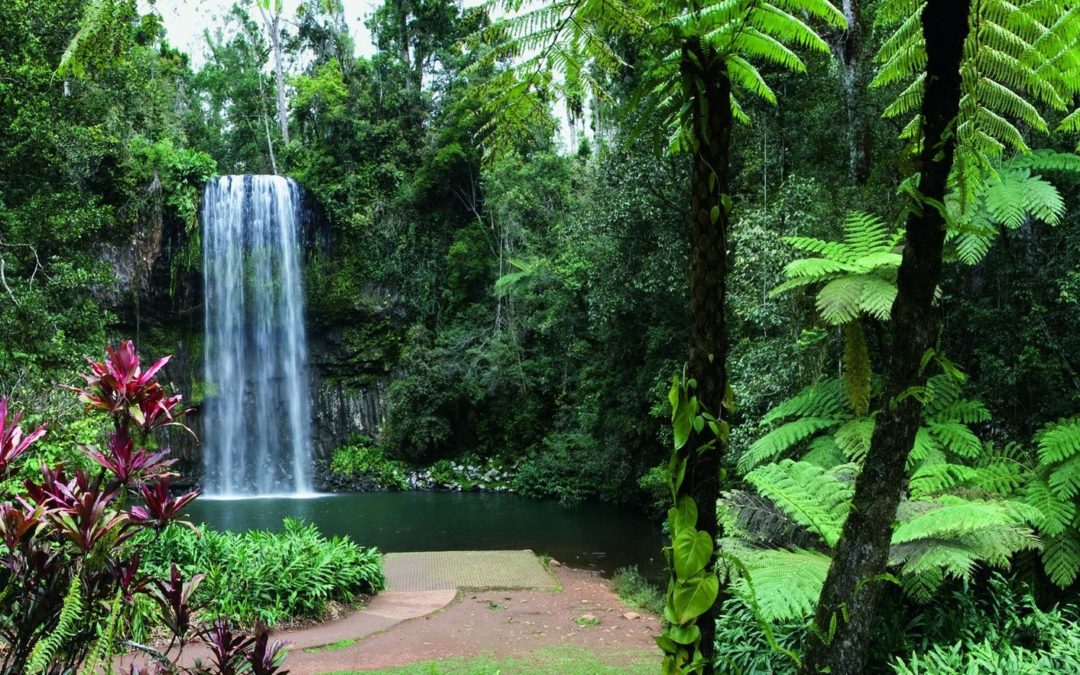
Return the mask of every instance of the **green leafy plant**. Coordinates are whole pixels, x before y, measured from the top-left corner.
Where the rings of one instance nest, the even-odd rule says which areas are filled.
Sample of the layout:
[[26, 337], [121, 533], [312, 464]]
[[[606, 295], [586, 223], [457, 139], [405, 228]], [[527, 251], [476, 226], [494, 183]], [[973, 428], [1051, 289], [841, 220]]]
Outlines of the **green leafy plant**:
[[658, 588], [642, 575], [635, 565], [617, 569], [611, 580], [612, 588], [622, 601], [632, 607], [650, 612], [659, 615], [663, 613], [664, 597]]
[[1041, 556], [1046, 573], [1055, 584], [1063, 588], [1070, 586], [1080, 573], [1080, 532], [1077, 528], [1077, 504], [1080, 497], [1080, 418], [1070, 418], [1047, 424], [1036, 436], [1038, 463], [1022, 491], [1024, 501], [1036, 508], [1041, 513], [1036, 523], [1045, 541]]
[[701, 408], [692, 392], [696, 383], [675, 376], [668, 397], [672, 408], [673, 446], [667, 467], [668, 485], [672, 506], [668, 511], [666, 523], [672, 544], [663, 549], [670, 575], [668, 586], [664, 599], [663, 614], [666, 624], [662, 634], [655, 639], [665, 655], [663, 669], [673, 673], [701, 673], [707, 666], [700, 647], [702, 632], [697, 623], [699, 617], [711, 609], [719, 594], [719, 578], [711, 565], [716, 544], [708, 533], [697, 529], [698, 509], [692, 497], [680, 492], [686, 473], [689, 460], [688, 445], [692, 432], [701, 433], [707, 426], [714, 438], [692, 449], [689, 453], [719, 452], [727, 440], [727, 424]]
[[220, 532], [205, 528], [169, 527], [148, 543], [143, 564], [148, 569], [159, 573], [174, 564], [187, 574], [204, 574], [203, 580], [193, 594], [194, 603], [205, 607], [204, 616], [209, 619], [221, 617], [247, 625], [273, 626], [285, 621], [303, 618], [321, 619], [330, 602], [350, 603], [359, 595], [373, 594], [385, 587], [381, 555], [377, 550], [361, 548], [346, 538], [324, 538], [316, 527], [293, 519], [285, 519], [281, 532], [253, 531], [240, 533]]
[[377, 485], [383, 488], [400, 490], [408, 487], [406, 480], [408, 465], [401, 461], [389, 458], [381, 446], [362, 436], [356, 436], [350, 443], [335, 450], [331, 462], [331, 470], [341, 475], [354, 477], [361, 476], [369, 478]]

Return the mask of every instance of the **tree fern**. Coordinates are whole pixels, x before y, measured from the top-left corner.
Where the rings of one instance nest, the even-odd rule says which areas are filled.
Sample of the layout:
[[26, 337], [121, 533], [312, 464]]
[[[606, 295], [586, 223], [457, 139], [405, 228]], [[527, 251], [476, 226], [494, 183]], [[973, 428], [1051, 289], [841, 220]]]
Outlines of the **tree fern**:
[[[957, 126], [957, 147], [952, 176], [965, 212], [986, 176], [991, 175], [994, 161], [1009, 149], [1020, 152], [1030, 151], [1021, 128], [1045, 133], [1050, 129], [1039, 108], [1066, 112], [1076, 91], [1075, 22], [1076, 4], [1070, 0], [1024, 0], [1014, 3], [1007, 0], [979, 0], [969, 14], [970, 28], [961, 65], [962, 89]], [[926, 59], [925, 44], [919, 21], [925, 3], [908, 0], [887, 0], [879, 11], [879, 22], [893, 31], [876, 54], [881, 67], [871, 86], [903, 84], [903, 88], [883, 114], [887, 117], [908, 117], [921, 107]], [[900, 134], [917, 150], [921, 139], [920, 121], [916, 114]], [[1065, 128], [1074, 123], [1066, 117]]]
[[640, 2], [636, 0], [582, 0], [522, 3], [516, 0], [501, 2], [507, 15], [475, 37], [482, 46], [479, 59], [466, 75], [503, 62], [512, 65], [486, 85], [485, 132], [510, 142], [528, 126], [537, 109], [544, 109], [553, 95], [580, 98], [585, 89], [602, 99], [608, 97], [601, 78], [627, 67], [613, 47], [611, 37], [631, 37], [644, 49], [646, 67], [635, 111], [644, 122], [669, 131], [669, 147], [675, 151], [689, 150], [692, 140], [685, 132], [688, 112], [681, 74], [682, 44], [695, 39], [712, 49], [724, 62], [733, 87], [732, 108], [738, 118], [746, 119], [738, 98], [753, 97], [775, 104], [775, 95], [762, 75], [761, 64], [798, 72], [805, 71], [804, 62], [792, 49], [801, 48], [828, 54], [829, 48], [809, 22], [820, 22], [836, 27], [844, 26], [844, 16], [827, 0], [707, 0], [701, 4], [672, 0], [664, 2]]
[[788, 264], [784, 271], [786, 279], [770, 293], [774, 295], [799, 287], [821, 284], [816, 301], [818, 312], [825, 322], [834, 325], [845, 324], [864, 314], [882, 320], [887, 319], [896, 295], [895, 278], [901, 259], [900, 246], [903, 236], [902, 230], [889, 229], [879, 217], [863, 213], [851, 213], [845, 218], [843, 240], [836, 242], [807, 237], [787, 237], [783, 240], [795, 248], [816, 255], [816, 257], [798, 259]]

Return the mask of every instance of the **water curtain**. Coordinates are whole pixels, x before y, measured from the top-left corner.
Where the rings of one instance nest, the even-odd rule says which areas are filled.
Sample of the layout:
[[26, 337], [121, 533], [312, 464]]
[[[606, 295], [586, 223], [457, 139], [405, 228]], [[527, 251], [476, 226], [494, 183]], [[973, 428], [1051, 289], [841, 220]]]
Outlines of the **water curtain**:
[[222, 176], [207, 184], [203, 199], [202, 223], [205, 305], [205, 400], [204, 448], [205, 488], [209, 495], [232, 496], [311, 492], [310, 414], [311, 410], [299, 244], [302, 195], [297, 183], [281, 176]]

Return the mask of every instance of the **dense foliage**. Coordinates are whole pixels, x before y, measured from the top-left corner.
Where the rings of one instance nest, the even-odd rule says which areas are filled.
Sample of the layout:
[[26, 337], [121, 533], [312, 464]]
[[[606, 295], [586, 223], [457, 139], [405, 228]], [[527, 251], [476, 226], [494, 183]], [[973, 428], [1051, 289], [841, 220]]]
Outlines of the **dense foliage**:
[[167, 570], [174, 564], [185, 576], [202, 575], [202, 580], [190, 599], [202, 607], [208, 619], [223, 618], [250, 626], [259, 625], [269, 628], [286, 621], [323, 618], [330, 602], [349, 604], [361, 595], [371, 595], [385, 587], [380, 555], [376, 550], [360, 548], [346, 538], [327, 539], [313, 526], [287, 518], [281, 532], [249, 531], [241, 533], [219, 532], [202, 527], [193, 529], [182, 525], [172, 525], [148, 542], [142, 564], [150, 572]]
[[[368, 19], [375, 52], [358, 58], [341, 1], [308, 0], [269, 33], [256, 4], [239, 1], [207, 35], [203, 58], [192, 60], [167, 42], [168, 28], [155, 10], [129, 0], [16, 0], [0, 5], [0, 392], [52, 432], [34, 443], [34, 458], [73, 470], [98, 466], [78, 445], [107, 446], [100, 415], [85, 415], [52, 384], [74, 382], [78, 357], [117, 333], [145, 333], [162, 354], [182, 345], [196, 363], [200, 346], [198, 189], [214, 172], [281, 172], [298, 179], [325, 211], [329, 234], [305, 262], [309, 321], [337, 358], [324, 374], [336, 386], [380, 393], [385, 423], [341, 447], [330, 468], [383, 488], [490, 485], [537, 497], [628, 502], [668, 514], [673, 574], [666, 648], [692, 669], [712, 666], [696, 656], [698, 618], [718, 610], [716, 665], [752, 673], [794, 668], [808, 639], [827, 646], [846, 623], [829, 606], [809, 628], [822, 589], [887, 587], [889, 614], [862, 622], [894, 636], [871, 651], [871, 669], [903, 673], [1074, 670], [1074, 613], [1080, 565], [1080, 302], [1077, 113], [1080, 9], [1074, 1], [948, 3], [899, 0], [684, 3], [658, 0], [510, 3], [500, 13], [447, 0], [386, 1]], [[319, 615], [326, 604], [380, 586], [373, 554], [294, 525], [283, 534], [224, 535], [169, 528], [149, 547], [145, 564], [208, 574], [193, 594], [248, 622]], [[882, 456], [899, 459], [883, 484], [895, 498], [873, 528], [884, 570], [827, 581], [834, 556], [847, 560], [860, 477], [879, 474]], [[925, 10], [971, 7], [958, 26], [952, 114], [940, 103], [935, 40], [920, 23]], [[718, 511], [721, 536], [712, 543], [712, 508], [683, 500], [701, 459], [725, 465]], [[296, 549], [327, 563], [278, 584]], [[929, 232], [933, 275], [904, 272]], [[4, 474], [7, 491], [37, 476], [37, 467], [17, 462]], [[919, 294], [919, 331], [895, 312]], [[724, 278], [724, 293], [695, 293], [711, 272]], [[689, 359], [689, 376], [676, 382], [673, 422], [665, 395]], [[59, 583], [49, 599], [58, 616], [70, 589]], [[720, 224], [724, 240], [705, 247], [699, 233]], [[924, 138], [932, 114], [942, 117], [937, 141]], [[344, 562], [368, 570], [355, 578], [335, 572]], [[699, 328], [710, 334], [715, 353], [703, 353]]]
[[[5, 493], [0, 509], [0, 530], [3, 536], [3, 605], [0, 609], [1, 670], [5, 673], [95, 672], [99, 669], [112, 670], [114, 654], [124, 651], [123, 641], [138, 631], [140, 606], [155, 606], [159, 623], [168, 629], [172, 639], [164, 651], [139, 647], [153, 658], [155, 672], [207, 672], [198, 662], [193, 670], [179, 663], [185, 644], [195, 641], [205, 642], [214, 654], [212, 672], [227, 675], [242, 666], [273, 675], [284, 656], [279, 643], [269, 644], [264, 630], [257, 638], [231, 632], [228, 619], [205, 625], [196, 621], [190, 600], [203, 575], [182, 576], [174, 563], [161, 570], [148, 571], [140, 565], [148, 544], [162, 529], [170, 526], [198, 493], [171, 494], [170, 451], [146, 448], [152, 435], [165, 426], [177, 425], [185, 413], [180, 396], [166, 391], [155, 376], [170, 358], [166, 356], [144, 370], [130, 340], [108, 349], [104, 362], [89, 361], [91, 373], [83, 375], [86, 387], [74, 390], [88, 410], [106, 414], [112, 423], [106, 447], [80, 446], [93, 469], [76, 468], [70, 475], [66, 466], [40, 463], [41, 482], [26, 480], [20, 494]], [[32, 445], [48, 432], [44, 425], [24, 435], [20, 413], [9, 414], [7, 397], [0, 398], [0, 472], [5, 474], [32, 455]], [[150, 671], [135, 663], [133, 674]]]

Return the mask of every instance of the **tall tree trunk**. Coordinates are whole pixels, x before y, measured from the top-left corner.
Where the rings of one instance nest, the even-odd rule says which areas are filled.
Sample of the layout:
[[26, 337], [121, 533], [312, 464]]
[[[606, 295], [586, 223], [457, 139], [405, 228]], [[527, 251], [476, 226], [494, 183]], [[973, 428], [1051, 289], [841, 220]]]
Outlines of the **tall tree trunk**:
[[285, 144], [289, 143], [289, 134], [285, 90], [284, 85], [283, 58], [280, 37], [280, 6], [265, 9], [260, 5], [259, 10], [271, 42], [274, 58], [275, 79], [277, 94], [277, 119], [282, 139]]
[[[922, 106], [923, 142], [920, 154], [922, 206], [908, 217], [903, 257], [898, 276], [898, 293], [891, 312], [891, 346], [887, 360], [885, 396], [886, 408], [879, 414], [868, 454], [856, 484], [851, 510], [836, 547], [814, 619], [817, 634], [808, 638], [802, 672], [817, 673], [826, 670], [834, 675], [854, 675], [863, 672], [879, 593], [888, 558], [892, 528], [906, 475], [906, 465], [920, 421], [921, 405], [908, 391], [926, 382], [920, 366], [925, 353], [934, 345], [942, 321], [932, 302], [941, 274], [946, 221], [934, 205], [943, 203], [955, 148], [954, 124], [961, 96], [960, 62], [968, 29], [969, 2], [958, 0], [929, 0], [921, 17], [927, 52], [926, 85]], [[836, 628], [830, 639], [830, 627]]]
[[867, 68], [866, 57], [863, 47], [863, 29], [860, 13], [859, 0], [842, 0], [841, 8], [847, 23], [845, 30], [837, 34], [831, 45], [833, 53], [840, 67], [840, 75], [845, 97], [844, 103], [847, 120], [846, 132], [849, 156], [849, 173], [853, 182], [860, 185], [865, 183], [869, 174], [869, 165], [867, 148], [868, 130], [862, 100], [862, 94], [866, 81]]
[[420, 91], [420, 83], [415, 76], [412, 57], [410, 53], [410, 33], [408, 23], [410, 8], [409, 0], [397, 0], [399, 40], [399, 57], [404, 68], [406, 87], [410, 90]]
[[[681, 68], [692, 104], [692, 130], [695, 143], [691, 181], [691, 266], [690, 273], [692, 325], [688, 374], [697, 381], [696, 396], [705, 409], [719, 417], [724, 414], [722, 405], [727, 384], [726, 373], [727, 339], [724, 310], [726, 293], [728, 214], [725, 204], [728, 185], [728, 163], [732, 120], [730, 96], [731, 86], [724, 61], [712, 47], [693, 39], [684, 45]], [[718, 447], [699, 453], [697, 449], [708, 437], [699, 433], [691, 444], [687, 481], [689, 493], [697, 503], [699, 514], [698, 529], [708, 533], [714, 542], [717, 536], [716, 505], [719, 494], [719, 476], [722, 448]], [[716, 615], [714, 607], [699, 618], [698, 625], [701, 631], [701, 650], [708, 663], [707, 672], [712, 672]]]

